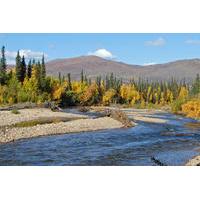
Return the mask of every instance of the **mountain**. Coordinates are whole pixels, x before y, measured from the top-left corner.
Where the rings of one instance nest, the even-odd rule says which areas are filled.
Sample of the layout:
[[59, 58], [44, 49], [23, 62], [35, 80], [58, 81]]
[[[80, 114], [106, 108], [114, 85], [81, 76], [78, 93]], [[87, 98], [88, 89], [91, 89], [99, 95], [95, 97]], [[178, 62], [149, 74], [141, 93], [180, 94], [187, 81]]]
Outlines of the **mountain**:
[[200, 75], [200, 59], [181, 60], [162, 64], [151, 65], [147, 66], [133, 65], [128, 64], [111, 60], [107, 60], [96, 56], [81, 56], [81, 57], [62, 59], [53, 60], [46, 63], [47, 73], [49, 75], [58, 76], [59, 71], [63, 75], [67, 75], [67, 73], [71, 73], [72, 79], [80, 79], [80, 74], [82, 69], [86, 75], [90, 78], [94, 78], [99, 75], [104, 76], [113, 72], [116, 76], [125, 79], [123, 80], [128, 80], [133, 77], [136, 79], [140, 77], [143, 78], [147, 78], [150, 80], [166, 80], [173, 77], [179, 80], [184, 78], [187, 80], [193, 79], [198, 72]]

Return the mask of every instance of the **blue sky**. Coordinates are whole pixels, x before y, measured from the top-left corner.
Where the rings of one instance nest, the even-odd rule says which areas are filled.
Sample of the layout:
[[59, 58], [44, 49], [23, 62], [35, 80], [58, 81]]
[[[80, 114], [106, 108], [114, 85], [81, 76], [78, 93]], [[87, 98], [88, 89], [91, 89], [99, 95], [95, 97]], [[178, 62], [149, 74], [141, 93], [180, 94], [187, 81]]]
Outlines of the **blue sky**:
[[17, 50], [21, 50], [20, 53], [25, 56], [27, 60], [35, 56], [38, 60], [44, 52], [47, 60], [50, 60], [58, 58], [66, 58], [87, 55], [97, 55], [104, 58], [117, 60], [125, 63], [147, 65], [150, 63], [162, 63], [180, 59], [200, 58], [200, 34], [165, 34], [161, 33], [151, 34], [118, 34], [114, 33], [108, 34], [97, 34], [93, 33], [89, 34], [58, 34], [54, 33], [50, 34], [32, 34], [28, 33], [24, 34], [17, 34], [9, 33], [11, 34], [2, 33], [0, 36], [0, 46], [5, 45], [7, 51], [6, 53], [8, 62], [13, 63]]

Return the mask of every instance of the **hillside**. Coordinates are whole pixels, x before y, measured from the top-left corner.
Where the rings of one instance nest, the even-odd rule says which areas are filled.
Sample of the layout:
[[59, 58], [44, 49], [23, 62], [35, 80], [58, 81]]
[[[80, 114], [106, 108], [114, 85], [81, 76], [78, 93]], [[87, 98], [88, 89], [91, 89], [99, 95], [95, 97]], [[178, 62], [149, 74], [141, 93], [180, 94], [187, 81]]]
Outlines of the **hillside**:
[[81, 70], [85, 70], [83, 71], [89, 76], [87, 77], [93, 78], [99, 75], [104, 76], [112, 72], [117, 76], [127, 80], [134, 77], [135, 78], [141, 77], [146, 78], [153, 80], [157, 79], [160, 80], [165, 80], [170, 78], [173, 76], [174, 78], [181, 79], [185, 77], [188, 81], [195, 77], [197, 73], [200, 73], [200, 59], [181, 60], [163, 64], [159, 64], [147, 66], [131, 65], [120, 62], [115, 62], [117, 61], [103, 59], [99, 57], [95, 56], [82, 56], [80, 57], [64, 59], [59, 59], [51, 61], [46, 64], [47, 68], [47, 74], [50, 75], [57, 76], [60, 71], [62, 75], [66, 75], [70, 72], [73, 79], [79, 79]]

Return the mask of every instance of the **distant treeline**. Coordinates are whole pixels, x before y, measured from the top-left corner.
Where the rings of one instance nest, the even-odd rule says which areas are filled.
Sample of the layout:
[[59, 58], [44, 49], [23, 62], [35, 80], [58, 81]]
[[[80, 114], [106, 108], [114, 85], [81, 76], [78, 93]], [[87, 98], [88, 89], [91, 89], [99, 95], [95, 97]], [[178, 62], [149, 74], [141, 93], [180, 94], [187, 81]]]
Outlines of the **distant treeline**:
[[80, 81], [75, 80], [71, 80], [70, 72], [65, 76], [58, 72], [58, 78], [46, 76], [46, 70], [44, 56], [38, 61], [33, 59], [28, 61], [28, 65], [26, 62], [24, 56], [20, 56], [19, 50], [17, 54], [15, 68], [7, 70], [7, 66], [5, 54], [5, 47], [2, 47], [1, 51], [0, 68], [0, 105], [8, 104], [12, 104], [20, 102], [34, 102], [39, 104], [48, 101], [55, 101], [62, 106], [68, 106], [81, 105], [83, 106], [98, 105], [123, 104], [127, 106], [133, 106], [141, 108], [149, 107], [170, 105], [174, 111], [182, 110], [182, 105], [192, 98], [199, 100], [200, 86], [200, 77], [198, 73], [192, 84], [187, 83], [184, 79], [182, 81], [178, 81], [172, 78], [168, 81], [150, 81], [140, 78], [137, 81], [133, 79], [128, 82], [123, 82], [122, 79], [116, 78], [113, 73], [109, 74], [104, 78], [97, 76], [95, 80], [92, 80], [85, 75], [83, 71], [80, 72]]

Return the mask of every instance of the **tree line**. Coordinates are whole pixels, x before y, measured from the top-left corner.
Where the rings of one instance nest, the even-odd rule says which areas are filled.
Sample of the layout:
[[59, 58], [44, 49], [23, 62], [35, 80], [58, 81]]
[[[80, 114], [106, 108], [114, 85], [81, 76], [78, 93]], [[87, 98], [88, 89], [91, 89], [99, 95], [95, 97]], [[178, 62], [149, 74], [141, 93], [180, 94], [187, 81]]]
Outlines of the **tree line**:
[[11, 104], [21, 102], [29, 102], [42, 103], [46, 101], [55, 101], [62, 106], [69, 106], [80, 105], [84, 106], [101, 105], [122, 104], [126, 106], [131, 106], [140, 108], [170, 105], [174, 111], [181, 110], [182, 103], [185, 103], [188, 98], [195, 98], [199, 100], [200, 88], [200, 77], [198, 73], [192, 84], [187, 83], [184, 79], [182, 81], [178, 81], [173, 78], [168, 81], [151, 81], [140, 78], [137, 80], [132, 79], [126, 83], [121, 79], [116, 77], [113, 73], [109, 74], [105, 77], [97, 76], [95, 80], [90, 78], [85, 75], [83, 69], [80, 73], [80, 81], [70, 79], [72, 74], [68, 73], [65, 77], [60, 72], [57, 77], [51, 77], [46, 75], [46, 69], [44, 56], [39, 60], [36, 61], [35, 59], [29, 60], [27, 65], [24, 56], [20, 56], [20, 51], [17, 52], [15, 67], [11, 69], [7, 69], [5, 50], [4, 45], [1, 50], [0, 69], [0, 104]]

